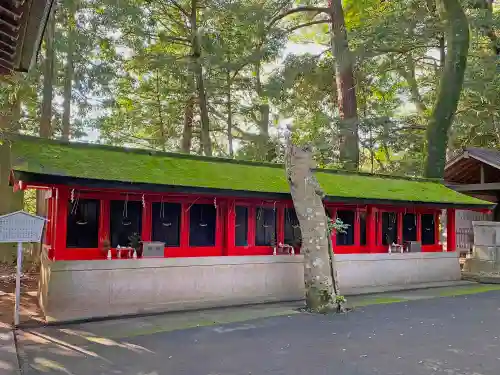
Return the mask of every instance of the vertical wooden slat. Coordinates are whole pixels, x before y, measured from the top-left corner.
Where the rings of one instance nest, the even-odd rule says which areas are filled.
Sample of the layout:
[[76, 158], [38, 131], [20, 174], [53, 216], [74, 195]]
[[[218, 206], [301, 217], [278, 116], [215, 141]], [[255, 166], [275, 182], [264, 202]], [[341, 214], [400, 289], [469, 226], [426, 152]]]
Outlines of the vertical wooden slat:
[[64, 187], [57, 189], [57, 201], [56, 224], [56, 228], [57, 232], [54, 233], [55, 238], [54, 245], [54, 260], [60, 259], [63, 257], [66, 250], [67, 224], [67, 219], [69, 200], [69, 188]]
[[447, 209], [447, 251], [451, 251], [452, 252], [456, 251], [456, 220], [455, 209]]

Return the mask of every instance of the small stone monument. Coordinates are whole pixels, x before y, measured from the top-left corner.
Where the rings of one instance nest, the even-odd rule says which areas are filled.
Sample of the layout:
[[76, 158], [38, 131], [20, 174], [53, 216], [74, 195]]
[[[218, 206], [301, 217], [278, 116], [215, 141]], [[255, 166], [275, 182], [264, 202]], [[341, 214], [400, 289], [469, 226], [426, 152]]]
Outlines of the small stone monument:
[[20, 281], [22, 265], [22, 259], [23, 243], [36, 243], [41, 241], [44, 226], [46, 219], [42, 217], [36, 216], [23, 211], [19, 211], [1, 216], [0, 217], [0, 243], [17, 243], [17, 264], [16, 281], [15, 304], [14, 322], [15, 326], [19, 326], [20, 289]]

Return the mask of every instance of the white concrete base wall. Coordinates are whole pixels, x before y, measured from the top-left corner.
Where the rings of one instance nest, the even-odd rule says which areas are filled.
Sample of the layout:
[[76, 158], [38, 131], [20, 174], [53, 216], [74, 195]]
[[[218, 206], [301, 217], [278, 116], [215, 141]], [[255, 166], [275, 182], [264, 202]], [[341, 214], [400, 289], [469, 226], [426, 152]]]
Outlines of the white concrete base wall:
[[454, 252], [428, 252], [430, 253], [354, 254], [339, 254], [335, 256], [339, 287], [342, 295], [352, 295], [376, 292], [407, 289], [419, 284], [460, 280], [461, 276], [458, 253]]
[[108, 316], [214, 307], [243, 304], [300, 300], [304, 299], [303, 262], [302, 256], [238, 256], [233, 257], [175, 258], [159, 258], [128, 260], [90, 261], [68, 261], [50, 262], [46, 257], [42, 263], [42, 274], [40, 292], [40, 301], [48, 321], [59, 321]]
[[[161, 258], [130, 260], [88, 261], [67, 261], [51, 262], [45, 257], [42, 261], [42, 269], [40, 281], [40, 302], [48, 321], [60, 321], [109, 316], [215, 307], [243, 304], [300, 300], [304, 299], [303, 256], [252, 256], [185, 258]], [[365, 254], [336, 255], [335, 259], [341, 294], [348, 295], [406, 289], [424, 284], [461, 280], [458, 253], [435, 253]]]

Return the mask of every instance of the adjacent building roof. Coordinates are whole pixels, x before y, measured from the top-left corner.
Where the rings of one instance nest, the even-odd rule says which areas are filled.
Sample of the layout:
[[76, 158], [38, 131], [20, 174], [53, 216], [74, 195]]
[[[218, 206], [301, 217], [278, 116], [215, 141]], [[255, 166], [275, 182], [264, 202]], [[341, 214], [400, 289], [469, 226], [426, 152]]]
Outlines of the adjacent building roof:
[[27, 71], [34, 64], [41, 42], [47, 20], [54, 0], [0, 0], [0, 76], [10, 74], [14, 71]]
[[[12, 169], [16, 178], [28, 182], [42, 182], [48, 184], [60, 183], [85, 186], [105, 187], [118, 186], [134, 189], [142, 188], [181, 191], [192, 191], [222, 193], [241, 195], [288, 195], [289, 190], [283, 165], [238, 161], [220, 158], [211, 158], [171, 153], [163, 153], [145, 150], [127, 149], [99, 145], [42, 140], [38, 138], [18, 137], [11, 140], [11, 159]], [[489, 208], [493, 204], [451, 190], [438, 181], [415, 178], [395, 177], [347, 172], [335, 170], [316, 170], [315, 174], [329, 200], [348, 202], [408, 203], [483, 208]]]
[[485, 176], [489, 183], [499, 179], [500, 159], [500, 151], [492, 149], [477, 148], [473, 147], [464, 148], [464, 149], [448, 162], [445, 167], [445, 173], [444, 180], [448, 183], [455, 184], [480, 183], [481, 177], [481, 166], [483, 169], [483, 180]]

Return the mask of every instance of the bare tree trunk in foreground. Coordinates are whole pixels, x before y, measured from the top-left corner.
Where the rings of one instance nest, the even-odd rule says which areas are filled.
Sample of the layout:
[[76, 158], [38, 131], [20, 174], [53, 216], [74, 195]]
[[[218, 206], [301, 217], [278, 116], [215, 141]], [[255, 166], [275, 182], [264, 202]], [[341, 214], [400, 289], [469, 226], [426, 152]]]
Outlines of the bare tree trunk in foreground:
[[322, 201], [324, 194], [312, 171], [315, 166], [309, 149], [303, 149], [293, 144], [288, 135], [285, 160], [287, 178], [297, 216], [299, 220], [302, 237], [301, 253], [304, 257], [304, 273], [306, 293], [306, 305], [308, 309], [317, 312], [326, 312], [338, 308], [338, 290], [334, 282], [335, 276], [335, 267], [333, 257], [330, 252], [331, 240], [328, 227], [328, 221]]

